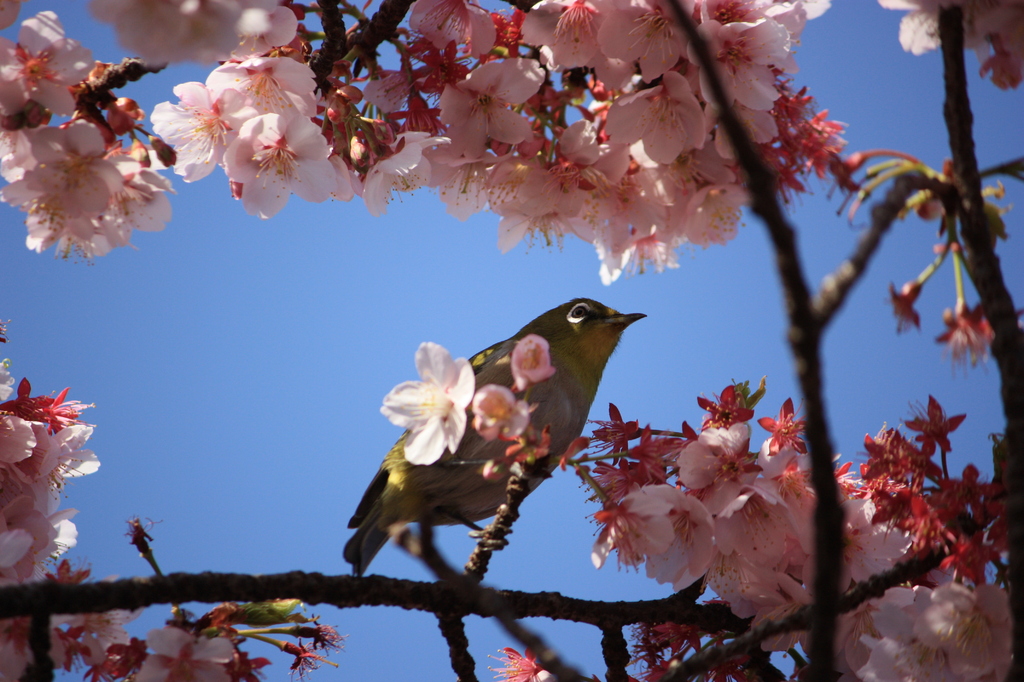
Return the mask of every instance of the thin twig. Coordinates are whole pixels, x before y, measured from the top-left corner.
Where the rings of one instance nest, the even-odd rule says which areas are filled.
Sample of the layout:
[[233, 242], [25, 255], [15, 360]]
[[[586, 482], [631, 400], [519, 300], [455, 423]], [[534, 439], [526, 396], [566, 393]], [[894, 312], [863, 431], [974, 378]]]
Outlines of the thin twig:
[[452, 667], [457, 676], [457, 682], [477, 682], [475, 670], [475, 662], [469, 651], [469, 643], [466, 635], [464, 622], [461, 617], [438, 614], [438, 621], [441, 632], [449, 646], [449, 654]]
[[984, 313], [994, 332], [991, 350], [998, 364], [1002, 384], [1001, 393], [1006, 423], [1007, 468], [1004, 479], [1008, 493], [1006, 512], [1009, 540], [1009, 582], [1012, 586], [1009, 597], [1013, 617], [1013, 661], [1007, 680], [1024, 679], [1024, 588], [1024, 505], [1024, 335], [1019, 328], [1015, 304], [1005, 284], [985, 215], [980, 176], [974, 150], [973, 119], [968, 95], [964, 54], [963, 11], [958, 5], [939, 9], [939, 32], [943, 57], [945, 90], [944, 115], [949, 136], [955, 185], [960, 197], [958, 213], [969, 266], [980, 297]]
[[904, 175], [897, 178], [882, 201], [874, 205], [871, 212], [871, 226], [861, 237], [853, 254], [834, 271], [825, 278], [813, 303], [814, 313], [820, 326], [826, 327], [842, 305], [849, 293], [864, 273], [883, 236], [906, 207], [906, 202], [914, 192], [924, 189], [930, 189], [937, 194], [947, 188], [939, 182], [921, 175]]
[[[775, 176], [763, 160], [731, 106], [732, 98], [728, 96], [708, 47], [693, 21], [676, 0], [671, 0], [677, 22], [686, 35], [708, 82], [720, 121], [728, 136], [738, 162], [746, 175], [746, 184], [751, 196], [751, 208], [764, 221], [775, 249], [776, 265], [782, 282], [789, 321], [788, 337], [805, 405], [807, 438], [812, 466], [811, 479], [817, 498], [815, 514], [815, 554], [818, 565], [829, 566], [838, 565], [841, 557], [843, 520], [833, 468], [833, 452], [822, 391], [822, 372], [820, 356], [821, 328], [812, 309], [811, 297], [798, 255], [794, 231], [785, 217], [777, 196]], [[838, 598], [838, 572], [821, 570], [816, 572], [810, 650], [811, 661], [807, 679], [813, 681], [830, 679], [833, 674], [833, 663], [836, 607]]]
[[478, 581], [482, 580], [488, 568], [490, 560], [495, 550], [504, 547], [507, 543], [506, 537], [512, 532], [511, 526], [520, 517], [519, 508], [531, 491], [530, 480], [535, 477], [548, 475], [542, 462], [537, 462], [521, 475], [512, 474], [509, 478], [506, 488], [506, 502], [499, 507], [493, 521], [481, 532], [476, 545], [464, 568], [465, 575], [472, 577]]
[[542, 666], [562, 682], [583, 682], [580, 673], [563, 661], [557, 652], [553, 649], [538, 635], [520, 623], [515, 614], [496, 591], [484, 587], [469, 577], [455, 571], [437, 551], [433, 543], [433, 527], [427, 518], [419, 524], [420, 534], [416, 537], [407, 527], [399, 536], [399, 542], [409, 553], [421, 559], [435, 574], [439, 579], [447, 583], [477, 607], [485, 617], [493, 617], [514, 638], [526, 648], [532, 651]]
[[349, 41], [348, 45], [349, 49], [359, 48], [364, 58], [371, 59], [375, 56], [377, 47], [383, 42], [393, 37], [397, 28], [408, 12], [414, 0], [383, 0], [378, 10], [367, 23], [359, 27]]
[[117, 99], [111, 91], [125, 87], [130, 82], [137, 81], [147, 74], [161, 72], [167, 65], [149, 65], [137, 58], [126, 58], [116, 65], [111, 65], [102, 72], [98, 77], [90, 79], [78, 86], [79, 90], [76, 94], [76, 100], [80, 106], [93, 106], [102, 108]]

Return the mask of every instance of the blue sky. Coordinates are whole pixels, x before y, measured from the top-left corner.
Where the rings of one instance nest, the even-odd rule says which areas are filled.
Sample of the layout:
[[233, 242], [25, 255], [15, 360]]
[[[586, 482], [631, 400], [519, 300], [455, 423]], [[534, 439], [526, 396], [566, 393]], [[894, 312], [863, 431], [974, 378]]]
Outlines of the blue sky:
[[[154, 547], [164, 570], [269, 573], [295, 569], [345, 574], [346, 522], [398, 430], [378, 413], [382, 398], [395, 384], [415, 377], [413, 353], [421, 341], [438, 342], [464, 357], [510, 335], [538, 314], [575, 296], [591, 296], [624, 312], [644, 312], [649, 317], [630, 328], [606, 372], [591, 417], [604, 418], [611, 400], [628, 417], [666, 429], [701, 420], [695, 397], [716, 393], [733, 380], [768, 378], [768, 394], [757, 416], [773, 415], [788, 396], [799, 402], [783, 330], [782, 303], [764, 229], [751, 217], [729, 246], [681, 252], [679, 269], [601, 284], [593, 248], [571, 239], [560, 249], [519, 247], [504, 256], [496, 248], [497, 217], [485, 213], [460, 224], [428, 190], [392, 203], [386, 216], [374, 220], [360, 202], [307, 204], [295, 199], [270, 222], [247, 216], [219, 172], [191, 186], [174, 177], [173, 220], [162, 233], [135, 233], [134, 246], [86, 264], [25, 250], [23, 217], [8, 205], [0, 205], [0, 289], [11, 341], [1, 351], [40, 394], [71, 386], [70, 398], [96, 404], [84, 417], [98, 426], [91, 443], [102, 464], [99, 472], [68, 487], [67, 506], [76, 507], [79, 545], [70, 556], [91, 563], [95, 577], [148, 575], [148, 568], [124, 538], [126, 519], [135, 515], [156, 521]], [[990, 473], [988, 433], [1003, 430], [995, 364], [954, 372], [934, 338], [943, 331], [940, 312], [955, 301], [949, 267], [934, 278], [918, 302], [923, 329], [897, 337], [885, 287], [913, 278], [930, 261], [937, 224], [911, 220], [897, 225], [826, 337], [826, 393], [835, 446], [844, 457], [860, 463], [863, 437], [908, 416], [910, 405], [934, 395], [950, 414], [968, 413], [954, 439], [954, 471], [973, 460]], [[832, 118], [848, 124], [849, 151], [894, 147], [937, 167], [947, 155], [939, 54], [911, 57], [896, 40], [900, 15], [868, 2], [839, 2], [804, 31], [795, 85], [806, 85]], [[611, 565], [597, 572], [590, 563], [594, 506], [572, 476], [561, 473], [528, 499], [509, 548], [495, 556], [487, 582], [504, 588], [557, 591], [579, 598], [629, 599], [665, 597], [671, 589]], [[449, 679], [447, 652], [431, 615], [379, 608], [344, 611], [312, 607], [349, 639], [338, 670], [323, 668], [316, 679], [395, 678], [416, 669], [428, 679]], [[814, 193], [791, 206], [808, 277], [815, 284], [851, 250], [864, 224], [837, 217], [839, 198], [814, 181]], [[977, 78], [977, 59], [968, 54], [979, 158], [983, 168], [1022, 154], [1022, 92], [1003, 92]], [[596, 629], [537, 620], [533, 624], [587, 673], [604, 674]], [[94, 23], [82, 1], [57, 4], [67, 31], [107, 62], [124, 57], [108, 28]], [[179, 82], [205, 79], [203, 70], [191, 66], [171, 68], [123, 90], [149, 112]], [[1011, 239], [998, 245], [1007, 281], [1019, 305], [1024, 294], [1018, 212], [1007, 215]], [[481, 680], [490, 678], [487, 655], [514, 643], [487, 623], [470, 618], [469, 633]], [[426, 571], [395, 548], [385, 547], [370, 570], [388, 576], [426, 580]], [[443, 529], [440, 548], [461, 565], [472, 546], [462, 529]], [[131, 629], [139, 637], [169, 615], [160, 607], [149, 610]], [[267, 679], [284, 679], [288, 661], [277, 656]], [[1022, 204], [1021, 186], [1009, 184], [1006, 203]], [[267, 647], [251, 644], [251, 655], [273, 656]], [[42, 11], [54, 3], [32, 3], [27, 10]]]

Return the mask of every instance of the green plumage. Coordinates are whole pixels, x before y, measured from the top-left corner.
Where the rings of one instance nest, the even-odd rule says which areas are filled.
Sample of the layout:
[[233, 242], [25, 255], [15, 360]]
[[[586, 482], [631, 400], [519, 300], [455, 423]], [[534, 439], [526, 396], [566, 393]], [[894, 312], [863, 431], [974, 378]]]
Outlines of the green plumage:
[[[482, 462], [501, 457], [508, 445], [508, 441], [486, 441], [469, 425], [455, 453], [446, 450], [441, 459], [430, 465], [413, 465], [404, 458], [404, 435], [391, 448], [349, 522], [349, 528], [359, 528], [346, 545], [344, 555], [357, 576], [363, 574], [388, 537], [388, 528], [395, 523], [416, 521], [429, 508], [438, 524], [469, 524], [492, 516], [505, 498], [506, 478], [491, 482], [481, 476]], [[510, 354], [518, 340], [529, 334], [537, 334], [548, 340], [554, 376], [530, 389], [530, 404], [536, 406], [530, 420], [538, 430], [550, 424], [551, 454], [560, 455], [583, 430], [605, 367], [625, 328], [645, 315], [637, 314], [624, 315], [593, 300], [580, 298], [554, 308], [527, 324], [513, 336], [474, 355], [470, 361], [476, 377], [476, 388], [490, 383], [513, 387]]]

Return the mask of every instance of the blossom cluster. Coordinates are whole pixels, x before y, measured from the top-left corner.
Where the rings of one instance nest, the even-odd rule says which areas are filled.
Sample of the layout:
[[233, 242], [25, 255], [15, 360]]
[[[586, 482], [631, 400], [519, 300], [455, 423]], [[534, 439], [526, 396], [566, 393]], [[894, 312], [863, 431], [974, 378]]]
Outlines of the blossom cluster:
[[[813, 601], [815, 562], [812, 515], [815, 503], [801, 421], [788, 400], [777, 415], [756, 421], [769, 435], [751, 452], [753, 408], [759, 398], [744, 385], [728, 386], [716, 399], [697, 399], [707, 413], [698, 431], [684, 423], [682, 432], [658, 432], [623, 419], [613, 405], [610, 421], [598, 422], [591, 451], [567, 460], [594, 488], [603, 508], [593, 515], [601, 528], [591, 556], [599, 568], [614, 553], [620, 566], [644, 567], [647, 576], [681, 591], [699, 579], [738, 615], [754, 621], [776, 620]], [[901, 585], [839, 617], [836, 670], [851, 680], [943, 679], [948, 680], [1002, 679], [1009, 665], [1009, 606], [998, 569], [1007, 547], [1002, 484], [981, 482], [978, 470], [969, 465], [960, 477], [949, 476], [946, 460], [952, 446], [949, 437], [965, 416], [947, 417], [938, 402], [933, 398], [903, 425], [914, 437], [892, 427], [865, 439], [867, 459], [856, 474], [848, 462], [835, 471], [845, 522], [840, 587], [844, 590], [911, 557], [939, 552], [945, 557], [939, 569]], [[657, 680], [671, 659], [724, 640], [727, 634], [702, 632], [682, 623], [642, 626], [637, 633], [637, 658], [644, 664], [644, 680]], [[770, 638], [761, 646], [770, 651], [786, 651], [806, 644], [804, 632]]]
[[[22, 22], [16, 43], [0, 36], [0, 174], [8, 183], [0, 192], [1, 199], [27, 213], [27, 247], [40, 252], [54, 246], [64, 257], [75, 251], [86, 257], [104, 255], [114, 248], [128, 245], [133, 230], [161, 230], [172, 214], [167, 195], [172, 183], [154, 169], [162, 167], [152, 150], [135, 135], [144, 114], [130, 98], [110, 98], [104, 105], [106, 114], [77, 100], [73, 93], [82, 94], [82, 84], [101, 76], [109, 65], [93, 62], [91, 51], [65, 35], [64, 29], [56, 14], [46, 10]], [[54, 115], [74, 118], [58, 126], [47, 126]], [[132, 141], [126, 149], [120, 135], [129, 135]]]
[[[96, 472], [99, 466], [98, 458], [86, 446], [94, 428], [81, 422], [78, 416], [86, 406], [76, 401], [66, 401], [67, 388], [56, 396], [33, 396], [30, 382], [23, 378], [15, 389], [7, 360], [0, 364], [0, 444], [0, 585], [12, 585], [48, 580], [64, 583], [80, 583], [88, 577], [89, 571], [56, 559], [76, 544], [77, 530], [71, 519], [78, 510], [59, 508], [67, 480]], [[90, 665], [104, 660], [109, 646], [127, 643], [128, 637], [122, 625], [135, 615], [122, 610], [105, 613], [51, 616], [51, 655], [56, 667], [68, 670], [81, 663]], [[28, 641], [30, 619], [26, 617], [0, 621], [0, 680], [17, 680], [31, 658]]]
[[965, 47], [974, 50], [981, 64], [980, 76], [988, 75], [996, 86], [1003, 89], [1017, 88], [1024, 76], [1024, 36], [1020, 28], [1024, 20], [1024, 4], [1018, 0], [992, 0], [984, 2], [972, 2], [964, 0], [879, 0], [880, 5], [888, 9], [909, 10], [900, 22], [899, 41], [907, 52], [917, 55], [937, 49], [940, 44], [938, 26], [938, 13], [941, 6], [961, 5], [964, 12]]
[[[308, 64], [319, 54], [310, 42], [322, 39], [299, 22], [320, 8], [270, 0], [221, 0], [211, 3], [92, 0], [91, 9], [98, 18], [113, 23], [121, 43], [153, 64], [179, 60], [220, 61], [205, 80], [176, 86], [177, 103], [157, 104], [152, 115], [154, 136], [142, 131], [142, 110], [131, 101], [88, 102], [82, 83], [97, 76], [90, 52], [66, 36], [54, 12], [44, 12], [24, 22], [18, 45], [6, 40], [0, 60], [0, 111], [4, 116], [5, 200], [29, 213], [29, 248], [98, 255], [128, 243], [132, 229], [159, 229], [169, 217], [167, 180], [151, 170], [165, 163], [190, 183], [221, 167], [247, 212], [269, 219], [295, 194], [310, 202], [361, 197], [372, 215], [384, 214], [395, 193], [433, 186], [451, 214], [462, 220], [486, 208], [499, 215], [499, 247], [506, 251], [525, 238], [556, 242], [571, 234], [595, 244], [606, 283], [625, 271], [674, 267], [679, 245], [723, 243], [733, 237], [746, 196], [729, 142], [718, 126], [718, 108], [732, 105], [780, 176], [782, 193], [805, 190], [801, 178], [811, 172], [823, 177], [842, 145], [839, 125], [814, 112], [812, 98], [792, 88], [793, 54], [806, 21], [827, 9], [827, 0], [685, 0], [681, 3], [711, 47], [730, 97], [727, 103], [713, 103], [706, 76], [674, 20], [670, 0], [541, 0], [530, 12], [492, 13], [467, 0], [424, 0], [414, 5], [405, 28], [391, 39], [397, 55], [376, 61], [355, 47], [320, 80]], [[73, 116], [74, 121], [50, 130], [50, 115]], [[361, 17], [359, 8], [343, 3], [343, 11]], [[117, 139], [131, 137], [130, 151]]]
[[452, 359], [450, 353], [440, 345], [429, 342], [421, 344], [414, 358], [421, 380], [403, 382], [385, 396], [381, 411], [392, 423], [407, 430], [403, 446], [405, 458], [412, 464], [427, 465], [437, 461], [447, 452], [455, 452], [465, 433], [468, 421], [467, 408], [473, 415], [473, 428], [487, 441], [498, 439], [514, 441], [528, 431], [531, 410], [526, 398], [519, 398], [513, 390], [521, 394], [554, 375], [548, 341], [537, 334], [528, 334], [516, 342], [510, 353], [512, 387], [491, 383], [477, 388], [473, 365], [465, 358]]
[[[399, 67], [387, 70], [371, 62], [369, 77], [357, 78], [358, 68], [345, 60], [336, 64], [329, 91], [314, 96], [314, 74], [303, 62], [303, 41], [289, 12], [280, 12], [280, 31], [258, 48], [236, 51], [203, 82], [178, 86], [179, 103], [158, 105], [153, 116], [155, 132], [175, 146], [179, 160], [174, 170], [191, 182], [221, 164], [246, 211], [265, 218], [277, 213], [292, 192], [310, 201], [361, 196], [372, 215], [384, 214], [395, 193], [434, 186], [451, 214], [462, 220], [487, 207], [499, 216], [499, 247], [506, 251], [525, 238], [539, 236], [550, 244], [572, 234], [594, 244], [602, 260], [602, 278], [609, 283], [627, 269], [674, 267], [678, 245], [723, 243], [734, 235], [745, 196], [730, 146], [720, 130], [704, 76], [664, 1], [542, 0], [529, 13], [493, 14], [466, 0], [425, 0], [412, 6], [407, 40], [396, 39]], [[782, 175], [785, 189], [803, 190], [799, 176], [812, 170], [822, 176], [841, 144], [838, 126], [813, 113], [807, 94], [791, 92], [788, 74], [795, 70], [792, 53], [807, 19], [823, 11], [828, 3], [702, 0], [683, 3], [714, 50], [735, 108]]]

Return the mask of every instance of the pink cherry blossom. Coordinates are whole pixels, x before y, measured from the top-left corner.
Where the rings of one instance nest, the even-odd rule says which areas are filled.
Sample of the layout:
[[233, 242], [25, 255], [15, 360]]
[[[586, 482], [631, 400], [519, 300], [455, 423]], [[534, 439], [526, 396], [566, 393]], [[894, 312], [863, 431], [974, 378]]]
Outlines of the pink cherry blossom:
[[427, 156], [431, 163], [432, 175], [429, 185], [438, 187], [439, 198], [447, 205], [447, 213], [462, 221], [483, 210], [488, 204], [487, 184], [490, 177], [490, 169], [500, 160], [493, 153], [487, 152], [478, 160], [459, 155], [454, 157], [450, 152], [449, 145], [445, 146], [426, 150]]
[[0, 29], [6, 28], [14, 24], [20, 12], [22, 0], [0, 0]]
[[[724, 24], [714, 21], [706, 21], [699, 25], [701, 32], [712, 48], [712, 52], [721, 66], [719, 73], [723, 75], [727, 91], [739, 103], [756, 110], [770, 110], [779, 96], [772, 67], [782, 68], [788, 63], [791, 46], [789, 31], [774, 19], [763, 18], [755, 22], [735, 22]], [[714, 102], [705, 75], [701, 73], [701, 90], [705, 101]], [[692, 62], [697, 60], [691, 55]]]
[[408, 101], [410, 90], [409, 76], [399, 71], [388, 74], [383, 77], [371, 80], [363, 87], [363, 94], [364, 98], [384, 113], [392, 113], [404, 109]]
[[175, 148], [177, 159], [174, 167], [175, 173], [183, 176], [186, 182], [192, 182], [207, 176], [217, 164], [221, 164], [227, 147], [237, 136], [237, 130], [246, 121], [258, 115], [256, 108], [246, 105], [246, 96], [236, 90], [226, 89], [215, 100], [210, 89], [202, 83], [190, 82], [175, 86], [173, 91], [180, 99], [179, 105], [163, 102], [156, 105], [151, 116], [154, 132]]
[[555, 374], [555, 369], [551, 363], [549, 343], [546, 339], [536, 334], [528, 334], [517, 342], [511, 353], [511, 371], [514, 381], [515, 391], [524, 391], [533, 385], [545, 381]]
[[20, 461], [30, 457], [37, 442], [31, 423], [13, 415], [0, 414], [0, 481], [4, 477], [3, 470]]
[[65, 36], [64, 28], [54, 12], [46, 11], [22, 22], [17, 45], [4, 38], [0, 38], [0, 111], [6, 114], [17, 114], [30, 98], [55, 113], [68, 116], [74, 112], [75, 102], [68, 88], [79, 83], [88, 75], [94, 64], [91, 51]]
[[454, 86], [446, 86], [440, 98], [441, 120], [449, 126], [448, 133], [452, 140], [452, 154], [463, 153], [472, 158], [478, 158], [483, 154], [489, 138], [510, 144], [516, 144], [525, 140], [530, 135], [530, 127], [526, 118], [510, 110], [508, 106], [522, 103], [537, 92], [544, 80], [544, 73], [534, 59], [514, 58], [489, 62], [473, 70], [467, 78]]
[[780, 587], [780, 580], [786, 574], [780, 574], [775, 567], [755, 563], [743, 555], [735, 552], [726, 554], [716, 549], [706, 575], [706, 583], [719, 597], [728, 602], [733, 613], [742, 618], [752, 617], [763, 609], [774, 608], [789, 603], [790, 599]]
[[405, 132], [398, 135], [394, 144], [389, 150], [389, 155], [379, 161], [367, 172], [362, 195], [365, 203], [370, 214], [376, 217], [386, 213], [386, 208], [391, 199], [393, 191], [410, 192], [427, 185], [432, 177], [430, 162], [424, 154], [424, 148], [448, 142], [447, 138], [431, 136], [424, 132]]
[[216, 100], [227, 90], [235, 90], [247, 96], [249, 104], [260, 114], [275, 113], [287, 117], [311, 117], [315, 115], [317, 98], [314, 93], [315, 81], [313, 72], [309, 67], [292, 59], [283, 57], [255, 57], [239, 62], [228, 62], [218, 67], [207, 76], [206, 84]]
[[677, 460], [679, 481], [689, 489], [703, 491], [701, 498], [712, 514], [717, 514], [728, 504], [736, 499], [743, 487], [753, 481], [757, 475], [749, 449], [750, 427], [745, 423], [739, 422], [727, 428], [709, 428], [702, 431], [696, 441], [692, 441], [683, 448]]
[[675, 591], [684, 589], [697, 580], [706, 572], [714, 553], [714, 521], [704, 505], [694, 496], [672, 487], [675, 492], [671, 496], [672, 506], [668, 513], [674, 533], [672, 542], [664, 552], [648, 554], [646, 564], [647, 576], [661, 583], [671, 583]]
[[96, 221], [98, 234], [104, 237], [109, 248], [103, 251], [95, 238], [95, 255], [103, 255], [111, 248], [129, 245], [133, 230], [160, 231], [171, 218], [171, 205], [166, 193], [173, 191], [169, 180], [153, 170], [144, 167], [136, 160], [122, 156], [111, 159], [122, 175], [124, 182], [120, 190], [114, 193], [105, 211]]
[[669, 485], [653, 485], [636, 488], [625, 495], [619, 504], [607, 502], [604, 509], [594, 514], [595, 518], [603, 527], [593, 546], [591, 558], [596, 568], [602, 568], [611, 550], [616, 549], [619, 565], [636, 566], [643, 562], [645, 555], [660, 554], [668, 550], [674, 540], [675, 534], [672, 521], [667, 514], [672, 510], [677, 491]]
[[613, 142], [629, 144], [643, 139], [645, 153], [654, 161], [665, 164], [671, 163], [683, 152], [690, 149], [703, 147], [706, 136], [704, 112], [685, 77], [674, 71], [664, 74], [661, 85], [618, 98], [608, 113], [606, 131]]
[[710, 185], [702, 188], [692, 195], [687, 205], [688, 216], [684, 228], [687, 239], [692, 243], [705, 247], [711, 244], [724, 244], [735, 236], [741, 215], [741, 209], [748, 201], [748, 193], [739, 185]]
[[782, 499], [760, 486], [746, 485], [741, 488], [735, 498], [728, 502], [717, 514], [715, 535], [717, 548], [724, 554], [737, 553], [758, 565], [767, 566], [778, 566], [786, 549], [787, 538], [797, 536], [793, 518]]
[[540, 46], [547, 65], [553, 69], [562, 70], [587, 65], [599, 48], [598, 32], [603, 21], [599, 0], [540, 0], [527, 15], [521, 29], [525, 42]]
[[297, 36], [298, 20], [295, 14], [289, 7], [280, 6], [275, 8], [268, 14], [264, 10], [253, 8], [244, 11], [237, 26], [240, 42], [231, 54], [234, 59], [241, 59], [265, 53], [274, 47], [287, 45]]
[[398, 385], [385, 397], [381, 412], [393, 423], [408, 430], [404, 445], [405, 459], [414, 464], [430, 464], [438, 460], [446, 450], [455, 451], [464, 434], [467, 422], [466, 409], [474, 398], [475, 376], [469, 361], [464, 358], [453, 359], [447, 350], [435, 343], [422, 343], [416, 353], [416, 366], [422, 381], [408, 381]]
[[489, 12], [474, 3], [464, 0], [422, 0], [413, 4], [409, 19], [410, 27], [422, 34], [437, 48], [442, 49], [453, 41], [457, 44], [468, 44], [471, 53], [475, 58], [485, 54], [495, 45], [496, 30]]
[[264, 114], [246, 122], [224, 155], [225, 171], [233, 181], [242, 183], [242, 201], [247, 212], [265, 219], [273, 216], [285, 206], [292, 192], [307, 201], [320, 202], [326, 200], [337, 187], [336, 171], [328, 160], [330, 149], [318, 126], [303, 117], [287, 119], [277, 114]]
[[224, 637], [196, 636], [172, 625], [149, 631], [146, 642], [153, 652], [147, 657], [135, 678], [135, 682], [231, 682], [225, 664], [233, 659], [234, 649], [230, 641]]
[[931, 604], [921, 615], [914, 627], [914, 633], [925, 643], [942, 650], [946, 653], [951, 671], [970, 679], [976, 679], [986, 675], [994, 675], [995, 679], [1004, 679], [1010, 664], [1011, 640], [1011, 620], [1007, 592], [993, 585], [978, 585], [973, 589], [959, 583], [951, 583], [937, 587], [932, 593]]
[[[599, 35], [601, 49], [606, 56], [630, 62], [638, 61], [644, 81], [650, 83], [673, 68], [685, 52], [683, 37], [675, 27], [671, 6], [658, 0], [617, 0], [615, 12], [609, 12], [607, 20], [602, 24]], [[681, 4], [686, 12], [692, 13], [693, 0], [684, 0]]]
[[530, 411], [528, 403], [517, 399], [511, 390], [504, 386], [493, 384], [487, 384], [476, 391], [472, 404], [472, 410], [474, 417], [474, 427], [484, 439], [490, 441], [500, 437], [504, 439], [514, 439], [523, 433], [530, 420]]
[[3, 188], [0, 194], [4, 200], [28, 213], [26, 221], [29, 231], [27, 246], [31, 249], [41, 252], [57, 242], [61, 253], [66, 255], [76, 248], [89, 258], [95, 249], [93, 241], [98, 235], [94, 221], [108, 205], [112, 196], [121, 190], [125, 182], [115, 164], [105, 158], [105, 150], [101, 133], [92, 125], [80, 120], [64, 128], [47, 127], [36, 130], [31, 137], [32, 155], [36, 164], [19, 180]]
[[272, 0], [209, 0], [202, 2], [187, 0], [167, 0], [159, 2], [148, 0], [91, 0], [89, 8], [96, 18], [114, 26], [119, 41], [124, 48], [153, 64], [186, 61], [205, 63], [225, 59], [239, 43], [238, 29], [247, 9], [257, 9], [267, 13], [277, 4]]

